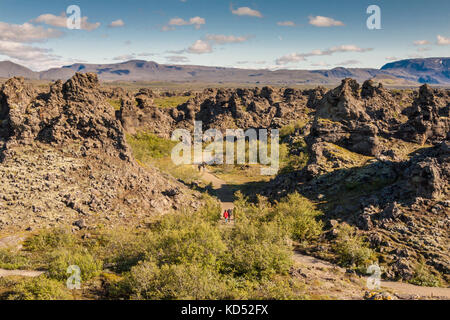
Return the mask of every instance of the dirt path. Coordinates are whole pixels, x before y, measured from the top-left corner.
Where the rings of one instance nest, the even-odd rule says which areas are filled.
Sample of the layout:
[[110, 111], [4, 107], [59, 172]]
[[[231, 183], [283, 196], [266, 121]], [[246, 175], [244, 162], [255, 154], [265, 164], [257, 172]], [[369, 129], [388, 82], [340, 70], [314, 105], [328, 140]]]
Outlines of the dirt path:
[[[7, 249], [20, 250], [22, 247], [22, 243], [26, 237], [22, 235], [14, 235], [10, 236], [4, 237], [0, 239], [0, 249]], [[43, 274], [45, 272], [37, 271], [15, 270], [10, 270], [0, 269], [0, 278], [5, 277], [13, 276], [32, 277], [37, 277]]]
[[0, 269], [0, 278], [5, 277], [15, 276], [30, 277], [37, 277], [43, 274], [44, 272], [40, 271], [36, 271], [16, 270], [8, 270]]
[[210, 170], [205, 169], [205, 170], [202, 174], [202, 179], [207, 183], [212, 183], [213, 189], [218, 199], [220, 200], [222, 208], [222, 212], [228, 209], [234, 209], [234, 203], [233, 205], [234, 197], [234, 192], [225, 181], [218, 178], [209, 171]]

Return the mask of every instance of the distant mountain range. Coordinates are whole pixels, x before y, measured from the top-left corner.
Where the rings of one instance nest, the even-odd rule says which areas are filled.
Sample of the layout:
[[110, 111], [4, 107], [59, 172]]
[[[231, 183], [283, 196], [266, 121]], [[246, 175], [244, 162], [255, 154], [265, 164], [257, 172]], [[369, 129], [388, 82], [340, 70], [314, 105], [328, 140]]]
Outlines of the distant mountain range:
[[75, 64], [39, 72], [35, 72], [27, 68], [9, 61], [0, 62], [0, 78], [9, 78], [15, 76], [22, 76], [29, 79], [40, 80], [65, 80], [71, 77], [77, 72], [94, 72], [98, 74], [100, 79], [104, 81], [156, 81], [179, 82], [229, 83], [270, 84], [334, 84], [340, 82], [341, 78], [349, 77], [362, 81], [369, 79], [385, 80], [392, 84], [403, 84], [407, 85], [427, 83], [445, 85], [450, 85], [450, 58], [426, 58], [424, 59], [411, 59], [398, 61], [387, 64], [380, 69], [358, 68], [345, 68], [341, 67], [328, 70], [285, 70], [247, 69], [185, 65], [170, 65], [160, 64], [151, 61], [133, 60], [121, 63], [111, 64]]

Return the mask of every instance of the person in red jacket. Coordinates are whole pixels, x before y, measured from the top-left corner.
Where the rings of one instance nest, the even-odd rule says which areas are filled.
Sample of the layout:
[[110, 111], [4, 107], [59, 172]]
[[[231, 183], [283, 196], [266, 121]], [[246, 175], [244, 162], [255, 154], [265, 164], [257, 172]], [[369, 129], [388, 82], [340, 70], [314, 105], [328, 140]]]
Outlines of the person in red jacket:
[[225, 222], [228, 223], [228, 221], [229, 215], [227, 210], [225, 210], [223, 216], [225, 218]]

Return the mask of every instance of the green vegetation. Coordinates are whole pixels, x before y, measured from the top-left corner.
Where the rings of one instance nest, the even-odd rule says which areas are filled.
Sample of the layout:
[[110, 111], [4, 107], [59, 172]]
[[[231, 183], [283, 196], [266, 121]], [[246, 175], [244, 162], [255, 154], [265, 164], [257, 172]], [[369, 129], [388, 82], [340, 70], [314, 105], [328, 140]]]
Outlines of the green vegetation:
[[377, 260], [374, 252], [369, 247], [364, 238], [359, 235], [354, 228], [347, 224], [341, 224], [338, 229], [338, 235], [332, 249], [337, 256], [337, 261], [341, 266], [353, 268], [361, 272], [365, 272], [366, 267]]
[[[290, 145], [284, 143], [280, 144], [280, 173], [286, 173], [300, 170], [306, 166], [309, 160], [309, 155], [307, 150], [307, 146], [304, 140], [303, 139]], [[301, 150], [298, 155], [294, 155], [291, 150]]]
[[4, 280], [0, 279], [0, 286], [7, 289], [0, 295], [0, 299], [7, 300], [69, 300], [74, 298], [62, 283], [48, 278], [44, 276], [41, 276], [36, 278], [22, 280], [17, 282], [9, 280]]
[[155, 106], [162, 108], [174, 108], [180, 105], [185, 103], [191, 98], [193, 98], [190, 96], [175, 96], [171, 97], [165, 97], [155, 98], [154, 101]]
[[135, 135], [127, 135], [127, 141], [133, 150], [133, 154], [135, 158], [142, 162], [146, 162], [150, 158], [154, 159], [158, 159], [170, 156], [172, 148], [178, 143], [176, 142], [161, 138], [155, 135], [146, 133], [139, 133]]
[[420, 286], [434, 287], [438, 287], [442, 285], [442, 281], [440, 277], [431, 273], [428, 269], [425, 263], [421, 262], [416, 266], [414, 276], [409, 282], [412, 284]]
[[180, 180], [186, 183], [190, 183], [200, 179], [199, 174], [195, 168], [189, 165], [182, 165], [178, 166], [174, 164], [171, 158], [171, 152], [173, 148], [177, 143], [177, 142], [161, 138], [155, 135], [146, 133], [139, 133], [135, 135], [127, 135], [126, 139], [132, 150], [134, 156], [137, 161], [144, 166], [158, 167], [162, 171], [171, 175], [175, 178]]
[[306, 126], [307, 120], [303, 120], [303, 121], [298, 120], [298, 121], [291, 123], [285, 126], [280, 129], [280, 138], [284, 138], [290, 135], [294, 134], [297, 129], [301, 129]]
[[0, 268], [8, 270], [21, 269], [25, 269], [29, 267], [29, 261], [26, 255], [25, 255], [21, 252], [17, 252], [12, 250], [6, 249], [0, 249]]
[[[220, 208], [212, 198], [206, 198], [205, 206], [194, 212], [184, 210], [156, 218], [148, 223], [145, 229], [129, 229], [119, 228], [107, 230], [101, 228], [90, 230], [89, 238], [83, 238], [64, 228], [41, 231], [28, 239], [24, 250], [29, 256], [29, 265], [47, 270], [47, 274], [36, 279], [12, 279], [0, 281], [0, 296], [6, 299], [68, 299], [73, 298], [65, 287], [67, 266], [72, 265], [80, 266], [83, 289], [87, 289], [94, 279], [101, 279], [100, 298], [151, 299], [306, 299], [304, 283], [288, 274], [293, 263], [291, 239], [307, 242], [317, 238], [321, 232], [322, 224], [316, 219], [321, 215], [307, 200], [297, 195], [292, 195], [278, 204], [270, 205], [261, 198], [257, 204], [251, 204], [239, 193], [235, 211], [236, 223], [232, 229], [220, 221]], [[111, 270], [106, 273], [104, 266]]]
[[116, 111], [121, 109], [121, 107], [122, 101], [120, 100], [109, 99], [107, 100], [108, 102]]

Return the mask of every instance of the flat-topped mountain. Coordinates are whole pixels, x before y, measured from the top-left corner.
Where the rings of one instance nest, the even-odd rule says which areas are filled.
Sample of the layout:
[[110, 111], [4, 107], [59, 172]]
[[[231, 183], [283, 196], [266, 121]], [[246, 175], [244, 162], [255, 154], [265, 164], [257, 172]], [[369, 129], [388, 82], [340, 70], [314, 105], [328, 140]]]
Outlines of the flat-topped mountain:
[[66, 80], [72, 77], [77, 72], [87, 73], [88, 72], [97, 73], [100, 79], [104, 81], [157, 81], [180, 82], [228, 83], [273, 84], [287, 85], [304, 84], [338, 84], [342, 78], [349, 77], [362, 82], [369, 79], [389, 79], [392, 84], [408, 84], [413, 85], [419, 83], [441, 84], [446, 85], [450, 84], [450, 58], [429, 58], [427, 59], [413, 59], [399, 61], [387, 64], [380, 69], [360, 68], [346, 68], [340, 67], [329, 70], [285, 70], [247, 69], [186, 65], [172, 65], [160, 64], [151, 61], [135, 60], [112, 64], [83, 64], [79, 63], [39, 72], [34, 72], [24, 67], [8, 61], [0, 62], [0, 77], [7, 78], [14, 76], [22, 76], [30, 79], [53, 80]]

